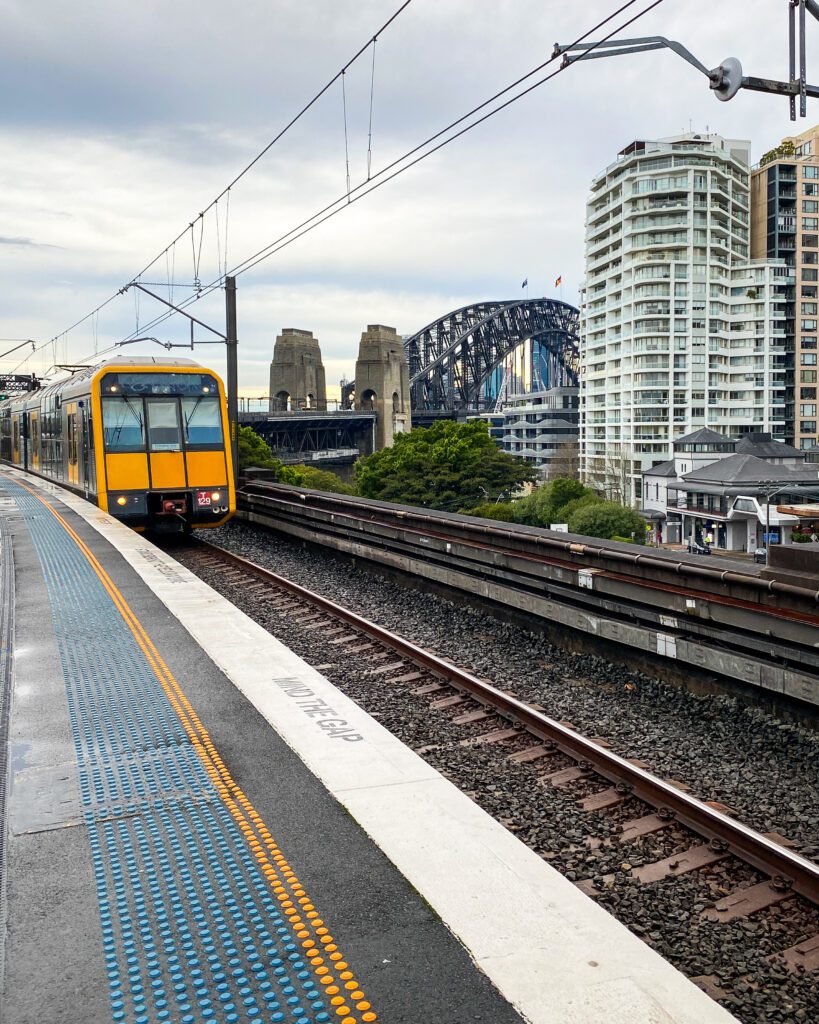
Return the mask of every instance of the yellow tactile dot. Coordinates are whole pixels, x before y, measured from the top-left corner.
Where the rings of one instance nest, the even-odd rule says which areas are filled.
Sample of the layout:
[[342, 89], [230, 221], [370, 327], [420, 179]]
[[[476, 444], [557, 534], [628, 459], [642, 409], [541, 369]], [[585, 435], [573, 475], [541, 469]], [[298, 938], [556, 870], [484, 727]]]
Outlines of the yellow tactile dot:
[[341, 1001], [341, 997], [338, 995], [340, 990], [337, 985], [333, 985], [328, 987], [326, 991], [329, 994], [336, 997], [337, 1001]]
[[353, 981], [346, 981], [344, 987], [349, 990], [353, 990], [357, 989], [357, 982]]
[[[322, 935], [326, 934], [328, 930], [326, 927], [317, 927], [316, 930], [317, 934]], [[319, 922], [314, 922], [315, 924], [319, 924]]]
[[[331, 1005], [335, 1006], [339, 1006], [343, 1005], [345, 1001], [343, 997], [339, 995], [335, 995], [330, 1001]], [[327, 991], [329, 992], [332, 990], [328, 989]]]
[[341, 1024], [357, 1024], [357, 1023], [353, 1017], [347, 1017], [342, 1020]]
[[345, 1005], [341, 1005], [335, 1011], [337, 1015], [342, 1016], [347, 1016], [350, 1012], [350, 1008]]
[[356, 1009], [363, 1011], [367, 1011], [371, 1009], [371, 1004], [366, 1000], [356, 1004]]
[[361, 990], [357, 990], [350, 993], [350, 998], [355, 1000], [364, 999], [364, 994]]
[[362, 1021], [369, 1023], [369, 1022], [373, 1022], [377, 1020], [377, 1015], [373, 1012], [369, 1012], [362, 1015]]
[[348, 980], [353, 977], [353, 973], [348, 970], [346, 970], [340, 974], [341, 979]]
[[[336, 952], [329, 952], [329, 958], [334, 961], [341, 961], [342, 957], [340, 953]], [[345, 964], [337, 963], [333, 965], [337, 967], [337, 968], [342, 969], [348, 965]]]
[[[325, 947], [328, 952], [333, 951], [337, 949], [336, 945], [332, 943], [332, 936], [325, 937], [330, 940], [330, 944], [326, 945]], [[326, 940], [322, 939], [322, 943]]]
[[[323, 975], [320, 978], [321, 983], [327, 985], [331, 985], [335, 979], [331, 973], [324, 977], [322, 972], [316, 972]], [[324, 968], [324, 971], [327, 971], [327, 968]]]

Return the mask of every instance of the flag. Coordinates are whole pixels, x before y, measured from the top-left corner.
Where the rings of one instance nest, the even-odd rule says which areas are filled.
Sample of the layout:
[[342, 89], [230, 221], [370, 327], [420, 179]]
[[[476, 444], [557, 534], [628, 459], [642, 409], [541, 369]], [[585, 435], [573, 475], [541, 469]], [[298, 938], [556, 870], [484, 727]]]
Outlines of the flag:
[[522, 283], [521, 288], [524, 288], [528, 286], [528, 276]]
[[557, 278], [555, 282], [555, 286], [556, 288], [560, 286], [562, 281], [562, 275]]

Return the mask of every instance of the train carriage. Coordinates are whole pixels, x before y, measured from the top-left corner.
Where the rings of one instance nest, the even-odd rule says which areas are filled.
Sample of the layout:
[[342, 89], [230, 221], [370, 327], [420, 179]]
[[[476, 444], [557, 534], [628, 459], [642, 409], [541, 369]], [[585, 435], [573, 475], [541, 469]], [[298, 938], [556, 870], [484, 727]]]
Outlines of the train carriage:
[[2, 461], [54, 481], [94, 502], [113, 516], [136, 529], [163, 532], [182, 532], [223, 524], [236, 510], [224, 386], [215, 374], [190, 360], [162, 357], [118, 358], [79, 370], [70, 377], [39, 390], [0, 402], [0, 457]]

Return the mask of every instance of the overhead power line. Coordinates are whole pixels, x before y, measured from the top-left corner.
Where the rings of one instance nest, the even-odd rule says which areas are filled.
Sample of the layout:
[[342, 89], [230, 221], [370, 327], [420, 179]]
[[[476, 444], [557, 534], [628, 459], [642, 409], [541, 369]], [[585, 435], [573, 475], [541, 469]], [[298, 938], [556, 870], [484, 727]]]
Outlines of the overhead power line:
[[[291, 119], [242, 169], [199, 214], [140, 271], [131, 280], [140, 278], [171, 250], [190, 231], [197, 220], [201, 221], [208, 212], [215, 207], [221, 199], [229, 195], [231, 190], [294, 126], [318, 101], [358, 60], [370, 46], [374, 46], [378, 39], [410, 4], [413, 0], [405, 0], [395, 11], [337, 72], [318, 91]], [[48, 344], [63, 336], [81, 325], [88, 319], [100, 311], [122, 293], [117, 291], [93, 310], [51, 339]]]
[[[560, 65], [555, 70], [516, 93], [474, 120], [469, 120], [558, 60], [558, 54], [553, 55], [426, 139], [380, 170], [329, 203], [294, 227], [239, 263], [229, 271], [231, 276], [238, 276], [248, 271], [377, 189], [472, 130], [568, 69], [568, 65]], [[585, 31], [571, 45], [578, 45], [636, 4], [639, 0], [627, 0], [608, 15]], [[660, 5], [664, 0], [655, 0], [603, 37], [594, 46], [600, 46]], [[177, 304], [177, 308], [182, 311], [221, 286], [224, 276], [220, 276]], [[170, 309], [143, 324], [122, 341], [129, 342], [138, 333], [152, 330], [175, 314]], [[116, 294], [46, 344], [52, 344], [114, 300]], [[409, 4], [407, 0], [370, 41], [345, 66], [345, 70]], [[190, 229], [186, 229], [131, 281], [135, 281], [172, 248]], [[230, 189], [270, 147], [272, 141], [217, 198], [229, 193]], [[343, 75], [343, 68], [287, 127], [292, 125], [332, 83]], [[115, 350], [117, 344], [94, 355]]]
[[[250, 270], [374, 191], [475, 128], [566, 70], [569, 65], [560, 65], [550, 73], [504, 101], [474, 120], [468, 120], [558, 60], [555, 54], [445, 127], [414, 147], [351, 190], [342, 194], [293, 228], [233, 267], [229, 272], [231, 276], [238, 276]], [[615, 28], [594, 45], [599, 46], [661, 4], [664, 0], [654, 0], [649, 5]], [[639, 1], [628, 0], [608, 16], [578, 37], [578, 44]], [[217, 278], [178, 305], [184, 309], [221, 286], [221, 278]], [[171, 317], [173, 312], [164, 312], [139, 329], [152, 329]], [[462, 125], [459, 131], [452, 131]]]

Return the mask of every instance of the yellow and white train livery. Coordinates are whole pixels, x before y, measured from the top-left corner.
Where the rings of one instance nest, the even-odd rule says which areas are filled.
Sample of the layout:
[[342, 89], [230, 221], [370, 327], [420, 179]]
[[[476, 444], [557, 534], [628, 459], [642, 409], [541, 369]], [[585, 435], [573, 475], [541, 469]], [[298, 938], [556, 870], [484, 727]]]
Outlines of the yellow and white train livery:
[[119, 357], [81, 369], [62, 381], [0, 402], [0, 460], [53, 481], [95, 502], [100, 508], [138, 530], [181, 532], [223, 524], [235, 511], [235, 494], [224, 387], [218, 376], [190, 360], [164, 357]]

